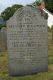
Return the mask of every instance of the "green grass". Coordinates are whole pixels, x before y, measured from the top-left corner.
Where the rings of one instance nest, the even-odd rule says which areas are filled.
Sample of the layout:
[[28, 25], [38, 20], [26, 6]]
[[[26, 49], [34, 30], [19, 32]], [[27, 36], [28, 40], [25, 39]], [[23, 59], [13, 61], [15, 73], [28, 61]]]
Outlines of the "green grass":
[[[53, 80], [53, 43], [52, 42], [49, 42], [49, 48], [48, 48], [48, 61], [49, 61], [49, 64], [48, 64], [48, 72], [38, 73], [34, 75], [23, 76], [23, 77], [11, 77], [8, 75], [8, 59], [7, 59], [7, 52], [6, 51], [5, 52], [0, 52], [0, 80]], [[48, 40], [51, 41], [51, 40]], [[49, 36], [50, 37], [50, 36]], [[50, 38], [49, 39], [50, 39]]]

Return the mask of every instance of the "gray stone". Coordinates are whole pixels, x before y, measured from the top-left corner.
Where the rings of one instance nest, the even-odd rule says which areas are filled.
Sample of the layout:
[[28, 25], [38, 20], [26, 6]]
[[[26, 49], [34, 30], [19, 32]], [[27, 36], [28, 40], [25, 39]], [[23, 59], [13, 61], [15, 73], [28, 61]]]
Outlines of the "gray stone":
[[47, 20], [42, 16], [41, 15], [41, 10], [37, 9], [37, 8], [35, 9], [31, 7], [27, 6], [23, 7], [16, 11], [14, 15], [7, 21], [7, 45], [8, 49], [9, 63], [9, 74], [12, 75], [26, 75], [35, 73], [40, 72], [47, 71], [48, 69], [48, 41], [47, 26]]

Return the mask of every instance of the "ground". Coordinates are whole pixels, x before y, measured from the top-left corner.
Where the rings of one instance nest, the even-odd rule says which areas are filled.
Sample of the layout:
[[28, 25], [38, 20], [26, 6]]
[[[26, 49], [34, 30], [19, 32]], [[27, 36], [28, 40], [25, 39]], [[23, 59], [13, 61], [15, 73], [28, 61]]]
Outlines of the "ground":
[[0, 80], [53, 80], [53, 43], [51, 39], [53, 39], [51, 37], [51, 33], [48, 33], [48, 72], [40, 73], [39, 73], [32, 75], [25, 76], [19, 77], [10, 77], [8, 74], [8, 58], [7, 51], [3, 52], [0, 52]]

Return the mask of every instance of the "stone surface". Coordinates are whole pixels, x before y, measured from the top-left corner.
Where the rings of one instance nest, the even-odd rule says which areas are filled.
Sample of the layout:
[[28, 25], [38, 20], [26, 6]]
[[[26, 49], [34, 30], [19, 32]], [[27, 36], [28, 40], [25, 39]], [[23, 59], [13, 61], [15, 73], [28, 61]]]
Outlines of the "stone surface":
[[23, 75], [34, 74], [32, 73], [47, 71], [48, 69], [48, 41], [47, 26], [47, 20], [42, 16], [41, 15], [41, 11], [39, 9], [35, 9], [31, 7], [27, 6], [26, 6], [24, 7], [23, 7], [16, 11], [14, 15], [7, 21], [7, 45], [8, 49], [9, 63], [9, 74], [12, 75]]

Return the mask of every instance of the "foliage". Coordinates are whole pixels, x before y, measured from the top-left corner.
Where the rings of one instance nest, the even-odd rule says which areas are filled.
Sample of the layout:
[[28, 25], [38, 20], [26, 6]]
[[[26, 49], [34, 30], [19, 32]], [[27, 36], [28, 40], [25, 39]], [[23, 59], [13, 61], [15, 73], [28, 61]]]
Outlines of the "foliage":
[[2, 27], [6, 27], [6, 24], [0, 24], [0, 30]]
[[51, 32], [51, 29], [48, 25], [48, 32]]
[[[49, 11], [53, 13], [53, 0], [44, 0], [46, 5], [46, 7]], [[42, 4], [40, 2], [40, 0], [36, 0], [36, 4], [38, 5]]]
[[3, 20], [8, 20], [12, 15], [13, 17], [14, 12], [21, 7], [24, 7], [21, 5], [16, 4], [11, 7], [6, 8], [1, 14], [1, 16], [5, 19]]
[[37, 6], [41, 5], [40, 0], [36, 0], [36, 5], [39, 5]]
[[52, 37], [52, 41], [53, 39], [53, 24], [51, 27]]
[[51, 31], [53, 31], [53, 24], [51, 27]]
[[53, 13], [53, 0], [44, 0], [46, 5], [46, 7], [49, 11]]
[[42, 9], [41, 12], [41, 16], [42, 16], [46, 19], [48, 19], [48, 14], [44, 12], [43, 11]]
[[[46, 9], [49, 10], [52, 14], [53, 12], [53, 0], [44, 0], [46, 5]], [[38, 6], [41, 5], [40, 0], [36, 0], [32, 5], [36, 6], [37, 4]]]

